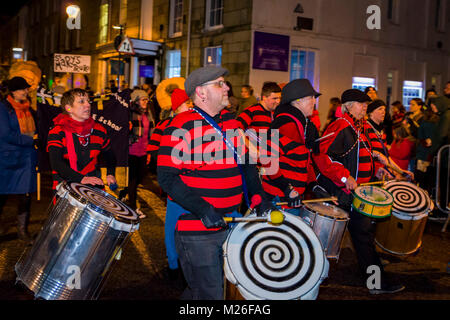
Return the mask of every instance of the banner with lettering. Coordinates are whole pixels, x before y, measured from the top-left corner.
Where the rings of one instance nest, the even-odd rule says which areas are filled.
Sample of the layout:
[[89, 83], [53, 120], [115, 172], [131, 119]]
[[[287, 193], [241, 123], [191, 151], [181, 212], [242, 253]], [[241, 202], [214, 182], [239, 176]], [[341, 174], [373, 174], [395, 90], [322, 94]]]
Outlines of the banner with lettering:
[[[91, 97], [91, 114], [94, 120], [100, 123], [107, 129], [108, 135], [111, 141], [111, 146], [115, 154], [118, 167], [124, 167], [128, 166], [128, 138], [129, 130], [128, 126], [129, 116], [129, 106], [130, 96], [128, 91], [118, 93]], [[53, 124], [53, 118], [63, 111], [60, 106], [61, 95], [49, 91], [43, 88], [39, 88], [37, 92], [38, 131], [39, 137], [39, 167], [41, 171], [50, 170], [48, 155], [46, 149], [48, 133]]]
[[91, 56], [87, 55], [82, 55], [64, 54], [54, 53], [54, 72], [71, 73], [90, 73]]

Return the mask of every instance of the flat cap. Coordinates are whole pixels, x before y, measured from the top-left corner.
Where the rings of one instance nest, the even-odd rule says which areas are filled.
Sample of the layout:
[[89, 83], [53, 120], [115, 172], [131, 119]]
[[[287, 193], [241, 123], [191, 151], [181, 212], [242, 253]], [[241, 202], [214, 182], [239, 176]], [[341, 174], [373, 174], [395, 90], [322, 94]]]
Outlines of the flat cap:
[[184, 87], [185, 85], [185, 90], [188, 96], [190, 96], [195, 92], [195, 88], [205, 83], [216, 79], [222, 76], [225, 76], [229, 74], [228, 70], [224, 68], [215, 66], [206, 66], [208, 67], [203, 67], [195, 70], [191, 73], [190, 73], [185, 82]]
[[342, 93], [341, 99], [342, 103], [353, 101], [362, 103], [363, 102], [370, 102], [372, 101], [370, 97], [368, 95], [361, 91], [357, 89], [348, 89]]
[[297, 79], [293, 80], [284, 86], [282, 90], [282, 96], [281, 100], [280, 105], [286, 104], [298, 99], [310, 96], [314, 96], [316, 98], [322, 94], [317, 92], [316, 92], [308, 79]]

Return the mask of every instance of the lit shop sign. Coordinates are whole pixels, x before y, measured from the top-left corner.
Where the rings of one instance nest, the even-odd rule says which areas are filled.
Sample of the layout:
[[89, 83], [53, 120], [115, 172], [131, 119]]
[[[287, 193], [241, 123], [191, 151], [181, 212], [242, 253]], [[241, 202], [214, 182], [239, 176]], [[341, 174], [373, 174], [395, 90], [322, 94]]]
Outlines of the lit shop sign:
[[13, 59], [22, 59], [23, 55], [23, 49], [21, 48], [14, 48], [12, 49], [13, 53]]
[[358, 89], [362, 91], [364, 91], [366, 87], [372, 86], [370, 87], [375, 87], [375, 80], [374, 78], [358, 77], [353, 77], [352, 80], [352, 88], [354, 89]]
[[414, 98], [421, 98], [422, 100], [423, 94], [423, 84], [422, 82], [414, 81], [404, 81], [403, 84], [403, 101], [402, 101], [404, 106], [408, 106], [410, 105], [410, 101]]
[[68, 18], [66, 22], [66, 25], [69, 30], [77, 29], [81, 29], [81, 12], [79, 6], [75, 5], [70, 5], [66, 8], [66, 12], [68, 16]]

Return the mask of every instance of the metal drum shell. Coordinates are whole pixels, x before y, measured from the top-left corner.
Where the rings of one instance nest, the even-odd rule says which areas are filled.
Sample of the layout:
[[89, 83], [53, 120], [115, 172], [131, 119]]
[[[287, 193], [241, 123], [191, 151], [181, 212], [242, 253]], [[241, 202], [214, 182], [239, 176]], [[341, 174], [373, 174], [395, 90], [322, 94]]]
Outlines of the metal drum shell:
[[[313, 206], [307, 204], [300, 208], [300, 216], [313, 230], [321, 242], [324, 252], [328, 259], [334, 259], [338, 260], [344, 235], [349, 221], [349, 215], [345, 211], [345, 217], [339, 217], [331, 216], [319, 211]], [[333, 205], [325, 203], [321, 203], [321, 205], [326, 205], [331, 207], [335, 207], [344, 213], [343, 210]]]
[[[96, 299], [116, 257], [131, 232], [140, 226], [137, 222], [125, 224], [117, 221], [112, 214], [108, 217], [103, 210], [84, 201], [84, 206], [80, 206], [81, 201], [66, 185], [55, 205], [52, 209], [49, 217], [29, 252], [21, 257], [15, 267], [17, 279], [23, 282], [29, 289], [35, 293], [35, 297], [50, 300], [69, 300]], [[79, 268], [80, 289], [70, 287], [70, 278], [73, 274], [71, 267]]]

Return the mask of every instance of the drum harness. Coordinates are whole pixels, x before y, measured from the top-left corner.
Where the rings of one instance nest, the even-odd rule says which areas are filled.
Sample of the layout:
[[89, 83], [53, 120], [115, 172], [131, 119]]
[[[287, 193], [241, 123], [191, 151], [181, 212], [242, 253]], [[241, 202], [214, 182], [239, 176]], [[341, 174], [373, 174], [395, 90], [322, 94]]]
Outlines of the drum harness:
[[357, 144], [358, 144], [357, 157], [357, 164], [355, 181], [357, 180], [359, 171], [359, 156], [360, 146], [360, 142], [362, 142], [364, 147], [368, 152], [373, 160], [371, 151], [370, 150], [364, 141], [360, 139], [360, 132], [354, 128], [354, 127], [347, 119], [343, 118], [339, 118], [337, 119], [342, 119], [346, 121], [356, 134], [357, 136], [357, 138], [355, 142], [351, 148], [346, 152], [342, 155], [340, 157], [342, 158], [349, 154], [354, 148], [356, 145]]
[[220, 127], [214, 120], [211, 116], [209, 116], [206, 112], [195, 106], [193, 109], [196, 112], [210, 125], [214, 128], [217, 133], [221, 136], [224, 142], [229, 149], [233, 151], [233, 156], [241, 174], [242, 182], [242, 187], [244, 195], [245, 200], [248, 207], [250, 207], [250, 202], [248, 196], [248, 191], [243, 170], [241, 164], [243, 163], [241, 158], [233, 144], [227, 139], [225, 134]]

